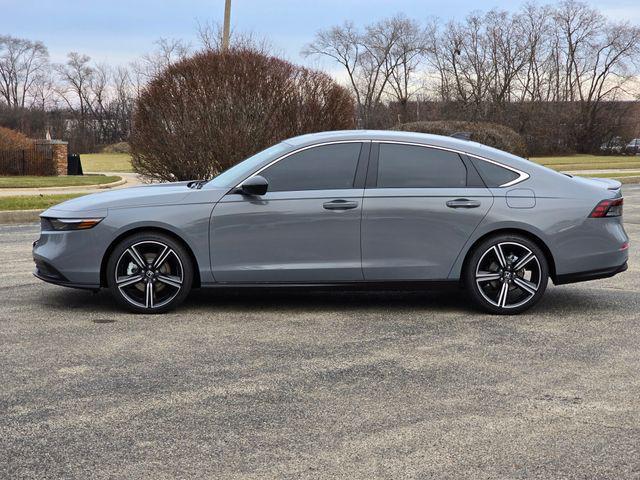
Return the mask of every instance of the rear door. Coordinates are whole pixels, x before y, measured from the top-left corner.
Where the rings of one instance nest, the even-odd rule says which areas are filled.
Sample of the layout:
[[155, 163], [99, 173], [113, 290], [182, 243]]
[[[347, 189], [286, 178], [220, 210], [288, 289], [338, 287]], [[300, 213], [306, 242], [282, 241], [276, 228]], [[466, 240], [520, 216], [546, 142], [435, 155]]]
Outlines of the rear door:
[[306, 283], [362, 280], [360, 230], [363, 188], [370, 142], [343, 142], [310, 147], [289, 155], [258, 173], [269, 181], [267, 194], [260, 196], [247, 196], [236, 193], [227, 194], [214, 208], [211, 226], [211, 255], [214, 277], [217, 282], [297, 282]]
[[373, 144], [371, 159], [363, 202], [362, 239], [362, 261], [365, 280], [445, 280], [464, 245], [493, 203], [492, 193], [484, 186], [477, 172], [468, 160], [451, 151], [419, 145], [381, 142]]

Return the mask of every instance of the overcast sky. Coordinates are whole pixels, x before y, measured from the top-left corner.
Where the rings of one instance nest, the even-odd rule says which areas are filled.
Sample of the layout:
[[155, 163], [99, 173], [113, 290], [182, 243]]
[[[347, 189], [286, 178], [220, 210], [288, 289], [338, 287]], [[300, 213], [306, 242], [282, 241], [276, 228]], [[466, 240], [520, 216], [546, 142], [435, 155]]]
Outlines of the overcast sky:
[[[0, 0], [0, 33], [42, 41], [48, 46], [53, 61], [63, 61], [67, 52], [76, 51], [90, 55], [94, 60], [113, 64], [126, 63], [153, 49], [153, 42], [159, 38], [180, 38], [196, 44], [197, 22], [222, 21], [225, 0]], [[445, 1], [423, 0], [232, 0], [232, 27], [238, 31], [251, 32], [257, 36], [267, 38], [280, 54], [296, 62], [303, 61], [299, 54], [303, 46], [312, 39], [315, 31], [350, 20], [360, 25], [401, 12], [412, 18], [423, 19], [434, 16], [444, 19], [461, 18], [474, 9], [488, 10], [494, 7], [512, 9], [520, 6], [522, 2], [505, 0], [449, 0]], [[610, 18], [627, 20], [640, 24], [640, 0], [588, 0]]]

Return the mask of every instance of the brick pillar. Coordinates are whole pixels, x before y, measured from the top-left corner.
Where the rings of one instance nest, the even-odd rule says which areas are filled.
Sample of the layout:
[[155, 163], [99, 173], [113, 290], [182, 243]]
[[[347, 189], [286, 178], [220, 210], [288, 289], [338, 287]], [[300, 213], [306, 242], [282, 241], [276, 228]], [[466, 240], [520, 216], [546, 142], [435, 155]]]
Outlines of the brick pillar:
[[68, 142], [59, 140], [36, 140], [36, 145], [41, 145], [50, 147], [52, 152], [52, 157], [55, 168], [58, 175], [67, 175], [67, 166]]

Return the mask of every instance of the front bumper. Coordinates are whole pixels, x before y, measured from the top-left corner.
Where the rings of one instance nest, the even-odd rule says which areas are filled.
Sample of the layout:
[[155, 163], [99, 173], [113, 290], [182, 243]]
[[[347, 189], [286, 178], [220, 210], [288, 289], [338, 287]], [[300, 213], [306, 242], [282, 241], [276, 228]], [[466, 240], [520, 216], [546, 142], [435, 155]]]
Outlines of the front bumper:
[[58, 285], [70, 287], [95, 290], [100, 288], [100, 271], [103, 247], [103, 241], [96, 229], [89, 230], [52, 232], [46, 231], [41, 232], [40, 238], [33, 243], [32, 257], [35, 263], [34, 275], [41, 280]]
[[70, 282], [63, 278], [58, 278], [43, 274], [41, 270], [37, 266], [33, 273], [36, 278], [55, 285], [73, 288], [86, 290], [97, 291], [100, 289], [100, 285], [93, 285], [79, 284]]

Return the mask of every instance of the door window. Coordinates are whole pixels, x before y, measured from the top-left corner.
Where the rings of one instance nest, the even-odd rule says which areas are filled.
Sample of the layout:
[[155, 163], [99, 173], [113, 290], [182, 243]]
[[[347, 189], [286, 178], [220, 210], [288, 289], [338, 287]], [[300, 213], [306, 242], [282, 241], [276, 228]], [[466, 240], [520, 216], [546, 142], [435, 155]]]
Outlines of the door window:
[[307, 149], [286, 157], [260, 173], [269, 183], [269, 192], [315, 190], [352, 189], [362, 143], [342, 143], [319, 146]]
[[379, 149], [377, 188], [455, 188], [466, 187], [467, 171], [464, 163], [457, 153], [439, 149], [417, 146], [397, 144], [387, 144], [381, 143]]

